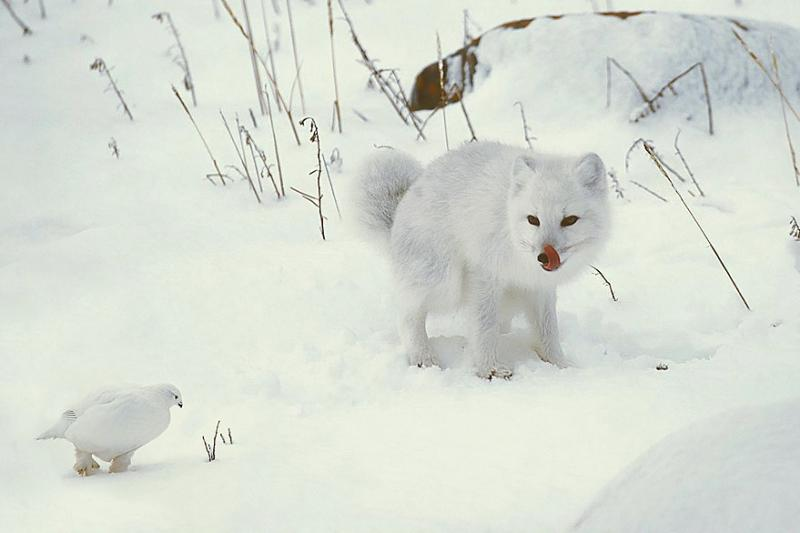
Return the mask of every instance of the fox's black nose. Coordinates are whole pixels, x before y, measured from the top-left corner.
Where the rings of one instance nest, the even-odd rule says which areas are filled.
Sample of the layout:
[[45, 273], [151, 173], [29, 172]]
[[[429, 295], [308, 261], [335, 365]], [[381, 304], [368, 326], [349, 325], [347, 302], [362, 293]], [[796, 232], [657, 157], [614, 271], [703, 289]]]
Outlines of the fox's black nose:
[[547, 255], [544, 253], [542, 253], [537, 256], [537, 260], [543, 265], [547, 265], [549, 260]]

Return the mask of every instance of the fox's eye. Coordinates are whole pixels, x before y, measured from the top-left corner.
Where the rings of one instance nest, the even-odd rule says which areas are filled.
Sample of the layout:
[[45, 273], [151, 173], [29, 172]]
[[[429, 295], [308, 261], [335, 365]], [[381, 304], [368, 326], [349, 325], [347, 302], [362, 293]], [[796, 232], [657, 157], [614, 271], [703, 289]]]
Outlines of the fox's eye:
[[537, 217], [532, 215], [528, 215], [527, 218], [528, 223], [535, 226], [539, 226], [540, 225], [540, 221]]
[[570, 226], [576, 223], [579, 219], [579, 217], [574, 215], [573, 215], [565, 217], [561, 222], [560, 224], [563, 228], [564, 227]]

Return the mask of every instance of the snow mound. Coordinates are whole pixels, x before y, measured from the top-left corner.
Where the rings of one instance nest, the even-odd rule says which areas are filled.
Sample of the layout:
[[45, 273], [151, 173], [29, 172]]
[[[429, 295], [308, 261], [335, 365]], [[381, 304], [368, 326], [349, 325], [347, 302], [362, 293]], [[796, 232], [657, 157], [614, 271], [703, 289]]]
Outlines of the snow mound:
[[[766, 64], [770, 65], [770, 41], [779, 59], [782, 80], [788, 92], [800, 92], [800, 56], [793, 52], [800, 49], [800, 31], [789, 26], [752, 20], [661, 12], [620, 12], [616, 13], [590, 13], [540, 17], [506, 23], [485, 33], [446, 58], [446, 87], [461, 86], [475, 90], [481, 102], [512, 92], [517, 99], [556, 109], [582, 107], [601, 109], [606, 105], [608, 68], [611, 72], [611, 99], [613, 107], [629, 109], [644, 102], [635, 86], [618, 67], [607, 63], [611, 57], [635, 78], [650, 99], [669, 81], [696, 63], [702, 63], [706, 72], [713, 106], [757, 102], [775, 90], [734, 36], [734, 29]], [[438, 107], [440, 95], [437, 63], [433, 63], [417, 75], [411, 104], [418, 110]], [[678, 81], [674, 87], [681, 100], [695, 107], [704, 101], [703, 83], [699, 69]]]
[[800, 520], [800, 500], [795, 492], [800, 475], [797, 446], [800, 441], [800, 399], [775, 405], [742, 409], [694, 424], [665, 438], [638, 459], [601, 492], [600, 496], [579, 520], [573, 531], [585, 533], [592, 532], [681, 532], [685, 533], [714, 531], [739, 532], [769, 531], [773, 533], [795, 531]]

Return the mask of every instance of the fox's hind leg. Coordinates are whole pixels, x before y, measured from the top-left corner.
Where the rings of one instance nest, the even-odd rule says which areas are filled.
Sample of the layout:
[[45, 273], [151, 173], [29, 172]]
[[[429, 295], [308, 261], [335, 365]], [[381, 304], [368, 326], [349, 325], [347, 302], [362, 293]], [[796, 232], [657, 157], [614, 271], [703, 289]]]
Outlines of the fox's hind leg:
[[526, 310], [526, 314], [533, 330], [534, 338], [532, 347], [542, 360], [563, 368], [572, 366], [562, 351], [556, 311], [556, 287], [544, 287], [531, 292]]
[[421, 367], [439, 366], [439, 362], [431, 346], [426, 327], [426, 320], [428, 312], [424, 296], [412, 290], [400, 294], [400, 305], [398, 323], [398, 330], [404, 346], [407, 351], [410, 365]]
[[73, 468], [80, 476], [84, 477], [93, 473], [99, 468], [99, 464], [94, 460], [92, 454], [88, 452], [85, 452], [76, 448], [75, 451], [75, 455], [76, 461]]

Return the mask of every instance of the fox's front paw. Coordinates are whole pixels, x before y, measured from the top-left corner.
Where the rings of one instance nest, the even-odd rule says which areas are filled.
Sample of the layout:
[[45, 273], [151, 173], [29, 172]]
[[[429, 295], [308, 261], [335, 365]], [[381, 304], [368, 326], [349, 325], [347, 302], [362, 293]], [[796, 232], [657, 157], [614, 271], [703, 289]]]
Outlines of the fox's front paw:
[[513, 369], [509, 366], [499, 363], [495, 363], [493, 364], [483, 364], [478, 367], [476, 373], [480, 378], [491, 380], [495, 378], [500, 378], [508, 380], [513, 376]]
[[534, 351], [542, 361], [552, 364], [562, 369], [575, 366], [570, 359], [565, 356], [561, 350], [544, 350], [543, 348], [534, 346]]
[[437, 357], [431, 350], [426, 350], [424, 351], [416, 352], [409, 355], [409, 359], [410, 365], [422, 368], [437, 366], [441, 366]]

